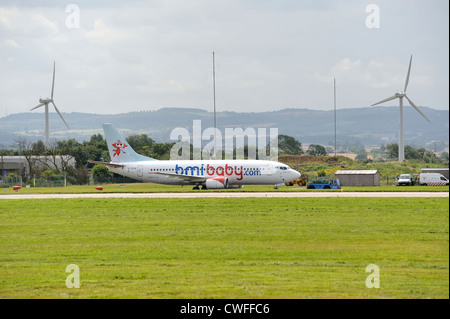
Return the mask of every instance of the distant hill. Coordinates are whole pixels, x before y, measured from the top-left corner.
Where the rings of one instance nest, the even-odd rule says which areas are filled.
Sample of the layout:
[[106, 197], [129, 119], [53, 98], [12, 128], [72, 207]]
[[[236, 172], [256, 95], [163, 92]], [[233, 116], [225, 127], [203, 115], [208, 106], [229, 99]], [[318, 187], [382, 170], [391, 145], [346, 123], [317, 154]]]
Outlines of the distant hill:
[[[56, 113], [50, 113], [50, 135], [52, 139], [63, 139], [74, 138], [79, 141], [87, 140], [95, 133], [102, 133], [102, 123], [111, 123], [127, 135], [147, 133], [157, 142], [168, 142], [171, 130], [177, 127], [183, 127], [192, 132], [193, 120], [202, 120], [202, 130], [213, 126], [213, 113], [199, 109], [179, 108], [164, 108], [156, 111], [146, 111], [115, 114], [62, 113], [71, 129], [67, 130]], [[304, 144], [311, 144], [334, 145], [334, 112], [292, 108], [270, 112], [217, 112], [217, 126], [224, 133], [224, 127], [278, 128], [279, 134], [291, 135]], [[398, 107], [368, 107], [352, 109], [337, 109], [337, 135], [338, 145], [351, 144], [378, 145], [397, 142], [398, 130]], [[432, 125], [424, 120], [415, 110], [408, 106], [405, 110], [405, 142], [410, 145], [417, 146], [423, 146], [436, 140], [440, 148], [448, 147], [449, 135], [449, 110], [437, 110], [426, 107], [420, 109], [430, 118]], [[31, 140], [43, 139], [44, 131], [44, 113], [26, 112], [28, 113], [13, 114], [0, 119], [0, 145], [12, 145], [19, 136], [24, 136]]]

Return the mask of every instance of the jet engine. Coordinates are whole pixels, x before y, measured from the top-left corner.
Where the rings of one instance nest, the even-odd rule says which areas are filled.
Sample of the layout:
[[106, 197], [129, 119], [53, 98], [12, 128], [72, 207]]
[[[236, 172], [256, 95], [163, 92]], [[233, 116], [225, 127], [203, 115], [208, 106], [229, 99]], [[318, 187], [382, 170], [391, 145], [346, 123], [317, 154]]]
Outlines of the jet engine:
[[207, 189], [221, 189], [228, 188], [228, 178], [226, 177], [215, 177], [206, 180], [205, 185]]

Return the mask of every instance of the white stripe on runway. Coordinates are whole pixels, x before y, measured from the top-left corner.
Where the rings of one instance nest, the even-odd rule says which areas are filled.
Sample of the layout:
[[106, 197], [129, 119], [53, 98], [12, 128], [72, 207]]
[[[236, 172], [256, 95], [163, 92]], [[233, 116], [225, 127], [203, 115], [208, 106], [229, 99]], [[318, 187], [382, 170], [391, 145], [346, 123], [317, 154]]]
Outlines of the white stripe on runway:
[[356, 197], [432, 197], [449, 197], [449, 192], [219, 192], [215, 193], [211, 192], [207, 192], [203, 193], [200, 191], [192, 193], [103, 193], [81, 194], [22, 194], [0, 195], [0, 199], [58, 199], [81, 198], [237, 198], [254, 197], [259, 198], [263, 197], [272, 198], [325, 198]]

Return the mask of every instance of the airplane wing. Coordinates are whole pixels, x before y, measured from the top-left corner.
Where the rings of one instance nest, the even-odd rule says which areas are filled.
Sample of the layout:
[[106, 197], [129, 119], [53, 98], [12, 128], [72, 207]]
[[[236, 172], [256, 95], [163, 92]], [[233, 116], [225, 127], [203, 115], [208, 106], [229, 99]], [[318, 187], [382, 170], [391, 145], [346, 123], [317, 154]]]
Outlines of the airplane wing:
[[174, 179], [181, 180], [187, 182], [194, 183], [205, 182], [207, 178], [198, 176], [184, 175], [175, 174], [171, 173], [155, 172], [151, 172], [148, 174], [156, 174], [166, 176]]
[[89, 163], [98, 164], [100, 164], [113, 167], [117, 168], [121, 167], [124, 167], [125, 165], [117, 163], [109, 162], [100, 162], [96, 161], [88, 160]]

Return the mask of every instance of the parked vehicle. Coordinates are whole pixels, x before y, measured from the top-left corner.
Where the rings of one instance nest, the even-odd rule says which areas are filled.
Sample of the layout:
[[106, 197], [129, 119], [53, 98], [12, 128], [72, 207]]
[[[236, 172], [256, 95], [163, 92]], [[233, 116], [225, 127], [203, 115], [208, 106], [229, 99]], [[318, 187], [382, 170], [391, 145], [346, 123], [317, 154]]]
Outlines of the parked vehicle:
[[419, 177], [419, 185], [424, 186], [447, 186], [449, 185], [449, 181], [446, 177], [439, 173], [421, 173]]
[[303, 176], [302, 176], [297, 179], [289, 182], [284, 185], [289, 186], [294, 186], [292, 185], [297, 184], [299, 186], [305, 186], [307, 182], [307, 178]]
[[340, 183], [339, 179], [329, 179], [331, 180], [325, 179], [318, 179], [313, 181], [307, 185], [307, 189], [341, 189]]
[[397, 186], [410, 186], [414, 185], [412, 178], [410, 174], [401, 174], [397, 180], [396, 185]]

